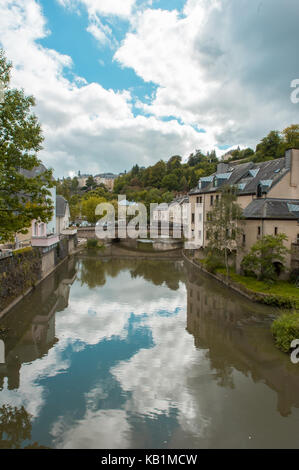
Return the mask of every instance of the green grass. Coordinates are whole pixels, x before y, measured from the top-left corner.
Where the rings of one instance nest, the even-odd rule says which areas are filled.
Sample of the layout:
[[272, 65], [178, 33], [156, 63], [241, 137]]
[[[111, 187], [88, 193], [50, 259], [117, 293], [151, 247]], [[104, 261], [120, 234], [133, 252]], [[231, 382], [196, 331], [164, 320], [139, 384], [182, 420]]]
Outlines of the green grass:
[[[230, 270], [230, 279], [235, 282], [247, 288], [255, 293], [268, 294], [269, 296], [269, 304], [276, 304], [280, 306], [293, 307], [299, 307], [299, 288], [287, 281], [278, 280], [272, 284], [257, 280], [256, 278], [243, 276], [235, 273], [233, 270]], [[226, 275], [226, 270], [222, 268], [221, 269], [217, 269], [217, 273], [224, 275]], [[277, 302], [274, 300], [277, 299]], [[268, 303], [266, 300], [265, 303]], [[271, 298], [273, 301], [272, 303]]]
[[299, 339], [299, 312], [294, 311], [296, 312], [286, 313], [275, 319], [272, 324], [271, 329], [275, 342], [276, 346], [281, 350], [288, 353], [291, 349], [291, 342], [295, 339]]
[[17, 255], [29, 252], [32, 252], [33, 250], [33, 249], [30, 245], [30, 247], [21, 248], [17, 250], [15, 250], [13, 251], [13, 255]]

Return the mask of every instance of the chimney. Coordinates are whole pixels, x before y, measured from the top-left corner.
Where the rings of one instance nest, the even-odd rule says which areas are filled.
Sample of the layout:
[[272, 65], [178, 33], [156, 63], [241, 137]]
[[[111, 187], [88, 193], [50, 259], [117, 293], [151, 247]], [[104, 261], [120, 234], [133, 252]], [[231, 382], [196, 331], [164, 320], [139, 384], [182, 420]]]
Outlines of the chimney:
[[222, 162], [221, 162], [217, 164], [217, 174], [226, 173], [229, 167], [229, 165]]
[[285, 153], [285, 167], [290, 170], [290, 186], [295, 187], [299, 186], [299, 149], [287, 149]]

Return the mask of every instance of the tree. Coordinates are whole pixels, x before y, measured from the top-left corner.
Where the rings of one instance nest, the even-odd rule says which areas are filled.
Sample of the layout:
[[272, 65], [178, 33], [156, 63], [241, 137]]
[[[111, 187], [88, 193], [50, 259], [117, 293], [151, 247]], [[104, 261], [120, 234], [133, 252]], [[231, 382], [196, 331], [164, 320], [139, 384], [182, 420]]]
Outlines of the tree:
[[287, 236], [283, 233], [276, 235], [266, 235], [259, 240], [252, 246], [250, 251], [243, 259], [241, 265], [246, 275], [254, 275], [260, 280], [264, 279], [269, 281], [273, 281], [277, 279], [277, 271], [274, 263], [279, 263], [282, 271], [284, 269], [285, 261], [285, 257], [289, 250], [284, 245], [284, 241], [287, 241]]
[[282, 133], [284, 137], [285, 145], [286, 148], [295, 148], [299, 149], [299, 124], [294, 124], [284, 129]]
[[265, 137], [261, 141], [256, 147], [256, 152], [255, 161], [264, 161], [268, 160], [282, 157], [284, 153], [284, 143], [282, 137], [278, 131], [273, 130]]
[[37, 119], [30, 109], [36, 104], [33, 96], [25, 96], [23, 90], [9, 88], [10, 80], [10, 73], [12, 66], [6, 59], [4, 52], [0, 50], [0, 80], [4, 88], [4, 98], [0, 104], [0, 215], [1, 219], [0, 230], [0, 238], [5, 241], [13, 240], [15, 233], [27, 233], [33, 219], [46, 222], [52, 218], [53, 209], [48, 188], [53, 186], [52, 177], [52, 171], [46, 169], [37, 176], [28, 177], [30, 171], [40, 166], [40, 161], [37, 157], [37, 153], [41, 148], [43, 139], [41, 129]]
[[227, 280], [229, 275], [228, 254], [233, 250], [239, 249], [241, 245], [241, 236], [243, 233], [242, 222], [243, 216], [242, 209], [238, 203], [235, 188], [226, 186], [222, 190], [217, 201], [215, 201], [213, 209], [207, 213], [207, 224], [208, 248], [211, 252], [224, 258], [226, 270]]
[[87, 178], [86, 183], [86, 187], [90, 189], [95, 188], [97, 185], [96, 181], [95, 181], [93, 176], [91, 175]]
[[167, 167], [168, 171], [171, 171], [177, 168], [180, 168], [182, 159], [182, 157], [178, 155], [174, 155], [169, 159], [167, 163]]
[[178, 180], [177, 176], [173, 173], [172, 173], [165, 175], [161, 183], [162, 187], [165, 188], [170, 191], [179, 189], [178, 188]]
[[197, 149], [195, 154], [191, 153], [188, 159], [188, 165], [193, 167], [202, 162], [205, 157], [203, 153], [199, 150], [198, 151]]
[[82, 215], [86, 218], [89, 223], [95, 224], [98, 220], [100, 218], [99, 216], [95, 214], [96, 206], [107, 201], [105, 198], [93, 196], [89, 198], [82, 201], [82, 209], [81, 207]]

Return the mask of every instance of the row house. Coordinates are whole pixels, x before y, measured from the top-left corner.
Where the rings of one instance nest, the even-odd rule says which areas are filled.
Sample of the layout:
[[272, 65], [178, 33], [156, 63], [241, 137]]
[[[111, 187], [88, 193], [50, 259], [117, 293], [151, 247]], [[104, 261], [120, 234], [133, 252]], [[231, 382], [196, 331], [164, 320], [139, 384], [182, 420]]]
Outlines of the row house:
[[[190, 191], [189, 196], [191, 207], [191, 213], [190, 226], [193, 233], [198, 226], [202, 232], [201, 243], [196, 245], [205, 248], [208, 243], [207, 222], [207, 215], [220, 198], [221, 188], [227, 185], [236, 187], [237, 193], [237, 201], [243, 210], [245, 219], [243, 241], [243, 252], [238, 255], [243, 256], [259, 238], [267, 234], [277, 234], [282, 232], [286, 234], [288, 238], [286, 245], [290, 250], [293, 243], [299, 242], [299, 149], [288, 149], [283, 158], [257, 163], [252, 162], [240, 163], [231, 162], [227, 163], [220, 162], [217, 166], [217, 170], [214, 174], [200, 179], [197, 187]], [[201, 224], [196, 226], [196, 218], [201, 219]], [[287, 262], [290, 268], [291, 257], [289, 256]]]
[[[23, 235], [19, 234], [16, 235], [16, 245], [30, 243], [33, 247], [50, 248], [58, 243], [60, 238], [68, 228], [70, 224], [70, 214], [69, 205], [65, 198], [56, 194], [56, 186], [53, 187], [49, 189], [51, 202], [53, 207], [53, 214], [51, 220], [46, 223], [41, 221], [33, 220], [27, 234]], [[46, 170], [45, 166], [42, 164], [32, 170], [21, 170], [22, 174], [29, 178], [33, 178], [43, 174]]]

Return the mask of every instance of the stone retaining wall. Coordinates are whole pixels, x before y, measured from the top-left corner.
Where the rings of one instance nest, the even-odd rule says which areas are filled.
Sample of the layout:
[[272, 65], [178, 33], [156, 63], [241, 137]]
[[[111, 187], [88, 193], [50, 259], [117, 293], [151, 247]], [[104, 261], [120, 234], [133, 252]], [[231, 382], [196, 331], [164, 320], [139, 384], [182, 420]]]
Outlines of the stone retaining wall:
[[46, 251], [41, 248], [34, 248], [30, 247], [13, 252], [12, 256], [0, 258], [0, 317], [4, 315], [11, 308], [33, 289], [36, 285], [48, 276], [70, 255], [74, 252], [77, 245], [77, 236], [66, 236], [59, 241], [59, 243]]

